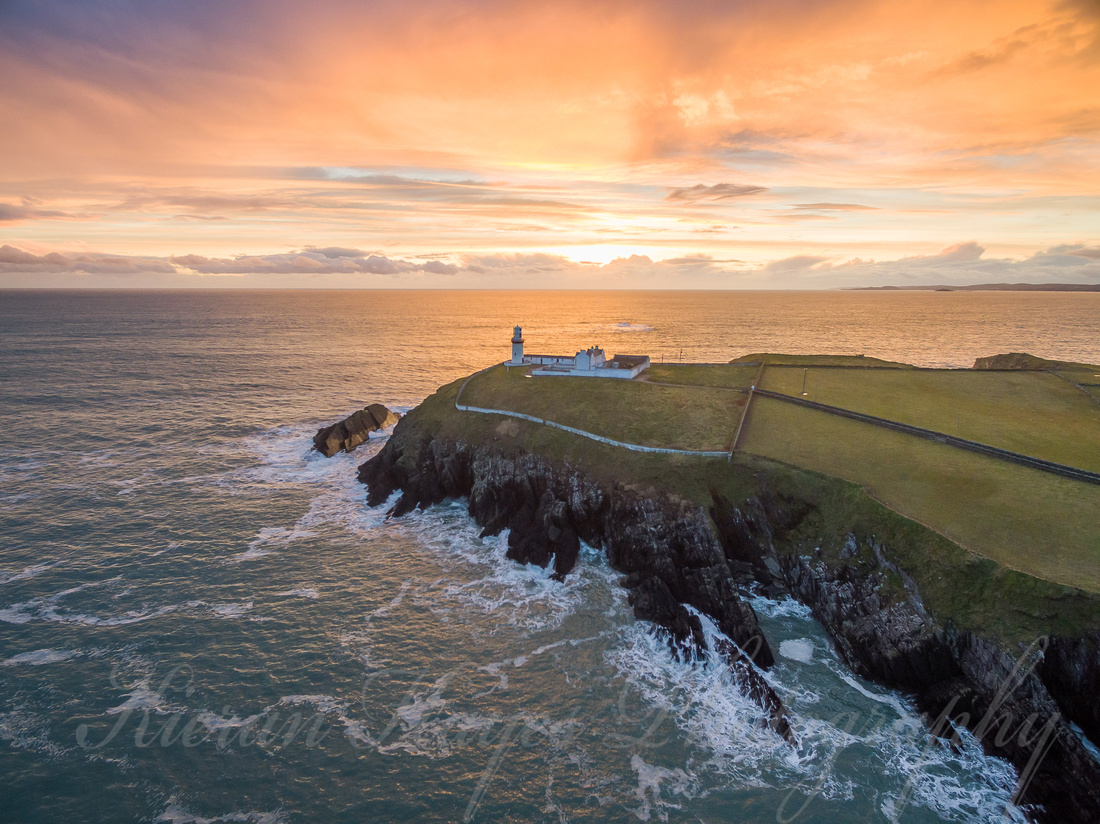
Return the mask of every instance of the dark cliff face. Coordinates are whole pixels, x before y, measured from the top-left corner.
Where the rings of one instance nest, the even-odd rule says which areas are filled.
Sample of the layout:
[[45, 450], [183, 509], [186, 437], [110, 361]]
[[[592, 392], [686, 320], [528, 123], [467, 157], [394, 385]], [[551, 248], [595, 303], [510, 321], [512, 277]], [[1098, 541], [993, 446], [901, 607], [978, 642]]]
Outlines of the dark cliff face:
[[942, 627], [925, 609], [912, 581], [888, 561], [886, 549], [876, 544], [859, 546], [851, 534], [835, 558], [828, 561], [818, 549], [813, 555], [775, 554], [774, 540], [803, 515], [797, 502], [793, 513], [776, 503], [766, 490], [746, 506], [747, 515], [718, 500], [712, 512], [727, 551], [778, 587], [777, 576], [795, 598], [807, 604], [832, 637], [838, 653], [853, 670], [864, 677], [911, 694], [934, 734], [948, 740], [958, 735], [956, 728], [967, 729], [979, 739], [987, 752], [1011, 761], [1019, 773], [1016, 802], [1032, 810], [1033, 817], [1040, 821], [1094, 822], [1100, 809], [1100, 767], [1065, 719], [1085, 725], [1096, 718], [1097, 673], [1100, 669], [1097, 639], [1041, 639], [1014, 657], [992, 643], [948, 624]]
[[[368, 485], [368, 503], [378, 506], [400, 489], [401, 495], [390, 514], [398, 516], [452, 497], [467, 497], [470, 514], [488, 535], [509, 528], [509, 558], [553, 568], [562, 577], [575, 566], [580, 540], [605, 550], [611, 566], [620, 572], [636, 617], [662, 627], [677, 655], [717, 656], [728, 665], [739, 686], [768, 711], [774, 729], [791, 737], [781, 702], [757, 670], [773, 664], [773, 653], [740, 589], [753, 582], [773, 597], [788, 593], [809, 606], [831, 636], [842, 659], [861, 676], [911, 694], [936, 735], [949, 740], [957, 727], [971, 730], [989, 753], [1011, 760], [1021, 777], [1018, 800], [1041, 821], [1092, 822], [1100, 805], [1100, 769], [1062, 715], [1095, 735], [1097, 680], [1100, 667], [1097, 638], [1050, 640], [1045, 658], [1034, 651], [1020, 663], [992, 643], [938, 622], [927, 612], [913, 581], [889, 561], [888, 547], [859, 543], [849, 534], [834, 553], [798, 554], [785, 541], [813, 509], [806, 502], [776, 497], [763, 481], [757, 495], [737, 505], [715, 493], [708, 513], [695, 504], [652, 492], [602, 485], [569, 466], [536, 455], [428, 438], [394, 437], [378, 455], [360, 467], [359, 479]], [[708, 650], [698, 613], [706, 614], [730, 640]]]
[[[741, 598], [724, 554], [703, 510], [697, 505], [620, 488], [608, 489], [570, 468], [532, 454], [517, 454], [428, 438], [413, 444], [407, 456], [403, 440], [392, 440], [378, 455], [360, 467], [359, 479], [368, 485], [368, 504], [379, 505], [400, 489], [401, 494], [390, 514], [395, 517], [439, 502], [448, 497], [467, 497], [470, 514], [488, 536], [509, 528], [509, 557], [519, 562], [553, 567], [557, 576], [565, 577], [575, 565], [581, 540], [606, 552], [611, 567], [621, 573], [635, 616], [663, 628], [676, 655], [719, 656], [730, 668], [736, 681], [770, 713], [772, 726], [783, 736], [791, 735], [780, 701], [759, 671], [774, 664], [774, 656], [750, 605]], [[709, 650], [697, 612], [707, 615], [732, 642]]]
[[1100, 742], [1100, 634], [1089, 634], [1079, 638], [1052, 638], [1037, 669], [1053, 697], [1057, 700], [1066, 716], [1078, 724], [1092, 742]]

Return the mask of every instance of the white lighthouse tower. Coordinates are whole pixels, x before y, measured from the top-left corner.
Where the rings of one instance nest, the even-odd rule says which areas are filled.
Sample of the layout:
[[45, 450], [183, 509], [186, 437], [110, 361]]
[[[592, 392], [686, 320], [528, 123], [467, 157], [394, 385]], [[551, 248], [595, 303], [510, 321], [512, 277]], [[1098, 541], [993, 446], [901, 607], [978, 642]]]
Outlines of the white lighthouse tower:
[[523, 342], [521, 326], [514, 326], [514, 334], [512, 340], [512, 357], [509, 365], [523, 365]]

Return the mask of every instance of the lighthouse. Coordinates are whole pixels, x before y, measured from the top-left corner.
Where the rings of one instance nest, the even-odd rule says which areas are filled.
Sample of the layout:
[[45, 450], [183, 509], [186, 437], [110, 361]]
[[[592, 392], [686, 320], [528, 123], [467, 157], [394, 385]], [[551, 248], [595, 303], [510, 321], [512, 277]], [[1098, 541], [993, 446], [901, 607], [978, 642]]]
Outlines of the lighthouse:
[[509, 365], [523, 365], [523, 346], [522, 329], [518, 325], [514, 327], [514, 334], [512, 340], [512, 357]]

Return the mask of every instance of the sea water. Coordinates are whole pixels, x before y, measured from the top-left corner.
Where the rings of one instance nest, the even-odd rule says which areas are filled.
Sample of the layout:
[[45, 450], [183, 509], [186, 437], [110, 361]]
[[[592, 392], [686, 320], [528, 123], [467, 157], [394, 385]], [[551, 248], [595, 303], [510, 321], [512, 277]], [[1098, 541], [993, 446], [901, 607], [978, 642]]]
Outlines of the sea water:
[[0, 819], [8, 822], [719, 821], [989, 821], [1020, 818], [1008, 803], [1017, 774], [965, 735], [956, 749], [929, 738], [908, 699], [850, 674], [806, 608], [792, 601], [751, 600], [778, 658], [768, 678], [789, 708], [797, 745], [781, 741], [721, 668], [676, 660], [633, 614], [602, 553], [587, 547], [565, 584], [505, 558], [506, 536], [483, 539], [458, 501], [392, 521], [366, 506], [355, 468], [383, 446], [385, 432], [351, 454], [326, 459], [310, 449], [315, 429], [373, 401], [407, 411], [441, 384], [508, 357], [512, 325], [522, 324], [529, 348], [568, 353], [587, 345], [669, 361], [719, 362], [756, 351], [858, 353], [930, 366], [967, 366], [977, 357], [1011, 350], [1070, 360], [1100, 362], [1100, 295], [993, 293], [586, 293], [358, 292], [0, 293]]

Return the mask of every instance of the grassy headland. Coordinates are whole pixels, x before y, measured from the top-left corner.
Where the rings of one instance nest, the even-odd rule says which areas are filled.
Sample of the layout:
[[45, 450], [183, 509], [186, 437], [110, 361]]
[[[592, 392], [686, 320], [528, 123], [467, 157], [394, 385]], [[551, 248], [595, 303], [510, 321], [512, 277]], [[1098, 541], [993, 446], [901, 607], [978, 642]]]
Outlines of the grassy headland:
[[[870, 425], [760, 397], [753, 399], [739, 448], [731, 460], [636, 453], [523, 420], [455, 410], [454, 401], [463, 380], [441, 388], [401, 423], [396, 438], [439, 437], [539, 454], [572, 465], [609, 485], [670, 494], [708, 508], [717, 494], [739, 504], [764, 494], [790, 512], [790, 524], [775, 535], [777, 551], [809, 555], [818, 550], [839, 564], [846, 536], [853, 533], [866, 553], [871, 540], [888, 546], [893, 560], [916, 580], [927, 608], [940, 619], [1007, 642], [1028, 641], [1043, 633], [1073, 634], [1100, 626], [1100, 486], [1074, 481]], [[650, 382], [563, 378], [526, 378], [519, 369], [494, 368], [471, 380], [462, 394], [462, 403], [526, 413], [626, 442], [693, 449], [721, 449], [737, 425], [745, 395], [732, 390], [755, 378], [759, 367], [668, 364], [650, 368]], [[1054, 379], [1027, 386], [1018, 400], [992, 404], [983, 394], [989, 374], [880, 369], [820, 369], [838, 377], [880, 375], [886, 387], [896, 387], [899, 376], [912, 376], [911, 391], [933, 390], [970, 402], [971, 414], [996, 417], [1004, 409], [1043, 413], [1042, 388], [1052, 386], [1052, 409], [1073, 406]], [[1068, 455], [1088, 425], [1088, 412], [1074, 408], [1078, 423], [1061, 446], [1047, 434], [1037, 440], [1054, 455]], [[994, 420], [983, 431], [1012, 433], [1018, 452], [1031, 453], [1024, 428]], [[905, 401], [888, 402], [890, 392], [882, 388], [875, 413], [906, 409]], [[976, 378], [975, 390], [963, 391], [966, 377]], [[1071, 385], [1064, 386], [1088, 405], [1091, 401]]]
[[512, 411], [532, 415], [617, 440], [644, 446], [698, 450], [721, 450], [727, 447], [739, 423], [746, 400], [746, 395], [705, 386], [691, 387], [657, 385], [639, 381], [614, 380], [573, 377], [527, 377], [527, 370], [498, 366], [473, 378], [463, 393], [462, 404]]
[[758, 396], [753, 402], [740, 443], [743, 450], [856, 483], [888, 507], [927, 526], [962, 546], [1011, 568], [1055, 582], [1100, 592], [1100, 487], [899, 432]]

